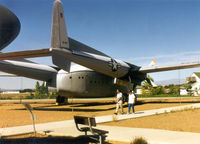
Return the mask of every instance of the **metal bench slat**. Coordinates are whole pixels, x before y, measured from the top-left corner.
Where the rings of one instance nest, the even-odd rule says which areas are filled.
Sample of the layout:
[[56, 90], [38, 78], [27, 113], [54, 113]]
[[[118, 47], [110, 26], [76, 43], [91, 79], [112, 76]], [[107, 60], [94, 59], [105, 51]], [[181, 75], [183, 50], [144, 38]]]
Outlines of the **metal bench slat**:
[[79, 124], [88, 125], [89, 127], [89, 119], [90, 121], [91, 126], [94, 126], [95, 128], [96, 124], [95, 118], [91, 117], [75, 116], [74, 117], [75, 123]]

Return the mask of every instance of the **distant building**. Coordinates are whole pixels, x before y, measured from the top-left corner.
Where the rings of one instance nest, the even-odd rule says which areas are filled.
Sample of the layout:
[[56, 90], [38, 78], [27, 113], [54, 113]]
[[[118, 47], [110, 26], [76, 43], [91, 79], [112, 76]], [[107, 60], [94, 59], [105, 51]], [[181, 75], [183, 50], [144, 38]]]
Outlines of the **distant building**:
[[187, 83], [191, 83], [192, 88], [191, 89], [192, 93], [193, 91], [194, 96], [200, 96], [200, 72], [194, 72], [194, 74], [193, 72], [191, 76], [186, 78]]
[[142, 88], [137, 88], [136, 90], [136, 94], [141, 95], [142, 93]]
[[188, 91], [185, 89], [180, 89], [180, 95], [188, 95]]
[[21, 92], [18, 91], [5, 91], [1, 93], [5, 94], [17, 94]]
[[140, 85], [136, 86], [135, 92], [137, 95], [141, 95], [142, 93], [142, 86], [138, 86]]

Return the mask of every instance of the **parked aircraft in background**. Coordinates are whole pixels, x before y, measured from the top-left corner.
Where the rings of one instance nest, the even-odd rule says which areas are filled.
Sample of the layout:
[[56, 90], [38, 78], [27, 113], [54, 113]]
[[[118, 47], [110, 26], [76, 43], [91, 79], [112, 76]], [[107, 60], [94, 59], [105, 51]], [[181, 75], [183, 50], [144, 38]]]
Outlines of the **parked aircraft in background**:
[[[114, 96], [116, 89], [120, 89], [123, 93], [127, 93], [129, 89], [134, 89], [136, 85], [140, 85], [142, 81], [146, 80], [150, 83], [152, 82], [147, 77], [147, 73], [157, 72], [180, 69], [200, 67], [200, 62], [179, 64], [175, 65], [157, 66], [154, 65], [146, 67], [142, 67], [131, 64], [122, 60], [115, 59], [103, 53], [77, 41], [67, 36], [66, 27], [63, 9], [60, 0], [55, 0], [54, 4], [51, 41], [51, 48], [46, 49], [22, 51], [6, 53], [0, 53], [0, 70], [12, 74], [19, 76], [22, 76], [46, 82], [48, 86], [57, 88], [60, 96], [68, 98], [69, 97], [97, 97]], [[7, 9], [0, 5], [0, 21], [2, 24], [0, 26], [0, 49], [2, 49], [12, 41], [18, 34], [20, 27], [20, 23], [15, 15]], [[55, 67], [34, 63], [23, 58], [43, 57], [44, 56], [52, 56], [52, 61]], [[71, 65], [71, 61], [77, 64], [78, 65]], [[57, 99], [58, 102], [63, 102], [62, 99]], [[7, 26], [4, 27], [4, 22]]]

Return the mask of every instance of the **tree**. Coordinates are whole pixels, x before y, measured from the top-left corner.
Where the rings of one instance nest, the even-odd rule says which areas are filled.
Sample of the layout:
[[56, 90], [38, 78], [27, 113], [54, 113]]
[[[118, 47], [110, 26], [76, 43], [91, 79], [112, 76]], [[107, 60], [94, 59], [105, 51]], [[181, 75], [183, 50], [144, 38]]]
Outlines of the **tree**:
[[191, 89], [192, 87], [192, 83], [187, 83], [182, 86], [187, 90], [187, 91]]
[[164, 88], [161, 86], [159, 86], [155, 88], [152, 88], [152, 93], [151, 91], [152, 95], [158, 95], [166, 93], [164, 92]]
[[[146, 89], [150, 90], [152, 87], [152, 85], [151, 84], [147, 82], [147, 81], [146, 79], [143, 83], [143, 88]], [[154, 80], [151, 76], [147, 75], [147, 77], [150, 81], [154, 82]]]
[[49, 92], [48, 88], [45, 84], [44, 81], [40, 86], [40, 84], [37, 80], [35, 87], [35, 93], [32, 93], [31, 91], [30, 96], [26, 97], [29, 99], [39, 99], [50, 98], [48, 99], [52, 98], [55, 98], [59, 96], [59, 94], [56, 89], [52, 92]]
[[38, 81], [37, 80], [35, 87], [35, 96], [39, 96], [40, 94], [40, 85]]
[[40, 85], [38, 81], [36, 82], [35, 91], [35, 98], [40, 99], [44, 98], [48, 98], [49, 94], [48, 92], [48, 88], [49, 87], [45, 86], [44, 81], [40, 87]]
[[169, 85], [169, 94], [179, 95], [180, 94], [180, 90], [179, 86], [175, 85]]
[[51, 98], [55, 98], [59, 96], [59, 94], [56, 88], [52, 93], [53, 94], [49, 95], [50, 100]]

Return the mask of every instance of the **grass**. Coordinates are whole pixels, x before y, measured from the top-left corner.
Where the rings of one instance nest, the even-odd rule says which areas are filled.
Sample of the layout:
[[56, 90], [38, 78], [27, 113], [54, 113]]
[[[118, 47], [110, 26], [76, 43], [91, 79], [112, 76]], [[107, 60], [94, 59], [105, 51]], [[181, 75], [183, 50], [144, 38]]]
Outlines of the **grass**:
[[166, 111], [165, 109], [164, 114], [168, 114], [167, 109]]
[[185, 97], [194, 97], [196, 96], [182, 95], [166, 94], [155, 95], [147, 94], [140, 94], [142, 95], [137, 95], [138, 98], [146, 98], [159, 97], [178, 97], [176, 98]]
[[172, 113], [180, 112], [189, 111], [194, 111], [200, 109], [200, 108], [191, 106], [192, 107], [186, 107], [182, 109], [173, 109], [169, 112]]
[[15, 94], [9, 93], [11, 94], [6, 94], [0, 93], [0, 100], [13, 100], [26, 99], [26, 97], [27, 97], [31, 94], [29, 93], [21, 93]]

